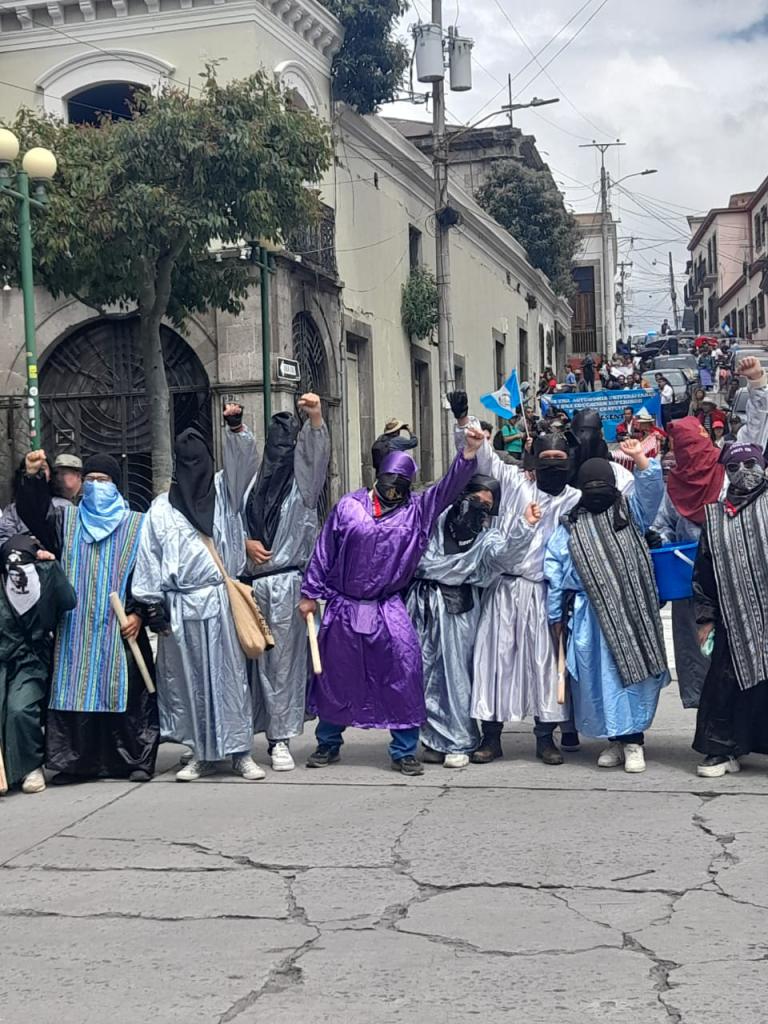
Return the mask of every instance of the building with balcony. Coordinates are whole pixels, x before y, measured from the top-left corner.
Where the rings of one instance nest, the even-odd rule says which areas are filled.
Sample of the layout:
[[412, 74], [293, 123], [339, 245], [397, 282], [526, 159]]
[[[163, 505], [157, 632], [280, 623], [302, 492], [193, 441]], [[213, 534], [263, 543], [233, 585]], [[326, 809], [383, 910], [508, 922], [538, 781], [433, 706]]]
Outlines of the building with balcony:
[[[314, 0], [25, 0], [0, 4], [0, 55], [6, 80], [15, 84], [0, 95], [0, 117], [11, 119], [21, 104], [35, 105], [69, 121], [92, 121], [96, 110], [120, 110], [135, 88], [194, 82], [205, 61], [225, 58], [218, 71], [223, 78], [239, 78], [264, 68], [289, 90], [293, 100], [329, 123], [335, 115], [337, 158], [321, 188], [324, 203], [321, 220], [286, 240], [270, 279], [273, 410], [293, 409], [295, 385], [279, 379], [278, 360], [293, 357], [301, 364], [301, 388], [321, 394], [332, 437], [332, 457], [326, 499], [333, 502], [345, 489], [372, 483], [370, 447], [385, 420], [393, 416], [412, 423], [419, 436], [423, 480], [434, 478], [443, 470], [439, 441], [441, 407], [436, 344], [408, 336], [401, 325], [401, 291], [414, 265], [434, 266], [433, 190], [429, 157], [385, 120], [332, 106], [331, 63], [344, 37], [340, 24]], [[39, 288], [36, 297], [37, 342], [45, 444], [48, 451], [111, 452], [123, 462], [123, 488], [134, 507], [145, 508], [152, 494], [148, 416], [134, 314], [102, 318], [70, 296], [55, 299]], [[571, 319], [570, 305], [554, 294], [545, 276], [531, 267], [520, 244], [480, 210], [466, 189], [463, 171], [458, 170], [450, 195], [463, 220], [452, 233], [457, 386], [467, 387], [474, 402], [516, 367], [532, 381], [544, 363], [564, 360]], [[240, 316], [217, 312], [191, 317], [181, 330], [165, 324], [166, 367], [173, 398], [173, 430], [197, 424], [218, 448], [221, 401], [230, 398], [244, 402], [247, 422], [262, 434], [262, 317], [258, 267], [252, 264], [253, 285]], [[26, 447], [24, 338], [21, 294], [0, 291], [0, 503], [6, 502], [12, 471]], [[215, 252], [214, 259], [251, 261], [251, 248], [246, 244]]]
[[699, 333], [712, 332], [726, 323], [737, 337], [768, 341], [766, 326], [766, 293], [768, 282], [768, 178], [753, 192], [733, 194], [727, 207], [713, 209], [703, 218], [688, 218], [692, 236], [688, 246], [690, 255], [685, 293], [686, 305], [693, 309], [695, 330]]

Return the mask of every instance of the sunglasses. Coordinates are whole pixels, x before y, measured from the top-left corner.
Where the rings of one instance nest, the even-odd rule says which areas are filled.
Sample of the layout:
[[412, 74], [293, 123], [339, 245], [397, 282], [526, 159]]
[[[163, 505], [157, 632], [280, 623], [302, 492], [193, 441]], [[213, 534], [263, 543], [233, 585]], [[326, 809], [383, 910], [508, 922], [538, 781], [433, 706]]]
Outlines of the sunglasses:
[[731, 463], [727, 463], [726, 468], [729, 473], [736, 473], [742, 466], [748, 470], [752, 470], [758, 467], [758, 463], [756, 459], [750, 459], [743, 462]]

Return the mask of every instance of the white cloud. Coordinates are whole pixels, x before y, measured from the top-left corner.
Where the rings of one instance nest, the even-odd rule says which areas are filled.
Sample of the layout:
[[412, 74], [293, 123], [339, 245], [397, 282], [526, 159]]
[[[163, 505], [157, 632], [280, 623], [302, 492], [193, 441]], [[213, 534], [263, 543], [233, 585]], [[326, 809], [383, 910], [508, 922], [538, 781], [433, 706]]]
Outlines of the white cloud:
[[[580, 142], [605, 141], [620, 135], [627, 148], [610, 152], [608, 166], [614, 178], [650, 167], [659, 168], [656, 176], [628, 181], [627, 188], [665, 203], [661, 222], [626, 199], [621, 199], [622, 235], [642, 238], [635, 246], [659, 246], [638, 255], [635, 268], [637, 294], [645, 296], [643, 307], [665, 302], [647, 297], [659, 285], [652, 259], [663, 260], [672, 247], [680, 275], [685, 258], [686, 214], [726, 204], [731, 193], [753, 189], [768, 175], [768, 37], [767, 0], [741, 0], [737, 5], [719, 0], [645, 0], [640, 4], [610, 0], [576, 39], [574, 33], [601, 1], [595, 0], [539, 59], [545, 64], [568, 39], [573, 41], [548, 69], [558, 88], [534, 65], [518, 74], [531, 57], [493, 0], [461, 0], [458, 28], [475, 39], [475, 86], [470, 94], [448, 94], [448, 107], [454, 119], [466, 123], [505, 84], [508, 72], [516, 76], [513, 88], [520, 100], [561, 95], [561, 102], [542, 111], [519, 111], [515, 123], [535, 136], [557, 178], [574, 186], [566, 191], [576, 210], [594, 210], [597, 197], [571, 179], [592, 185], [600, 170], [593, 150], [578, 149]], [[540, 49], [580, 6], [579, 0], [542, 0], [539, 4], [500, 1], [533, 51]], [[430, 0], [418, 0], [401, 26], [404, 33], [419, 13], [427, 15]], [[424, 108], [397, 104], [397, 115], [425, 118]], [[444, 0], [445, 24], [455, 21], [456, 3]], [[484, 113], [506, 101], [506, 91], [484, 109]]]

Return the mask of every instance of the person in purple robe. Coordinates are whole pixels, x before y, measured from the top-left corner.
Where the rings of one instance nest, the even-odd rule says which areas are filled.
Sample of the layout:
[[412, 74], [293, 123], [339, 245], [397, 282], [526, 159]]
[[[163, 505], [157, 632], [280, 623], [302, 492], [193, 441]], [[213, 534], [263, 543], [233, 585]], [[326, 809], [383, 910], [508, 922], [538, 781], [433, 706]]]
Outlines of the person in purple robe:
[[389, 729], [392, 737], [389, 749], [393, 769], [410, 776], [423, 775], [423, 766], [416, 758], [420, 727], [426, 720], [421, 649], [402, 597], [429, 542], [437, 518], [462, 494], [476, 468], [475, 456], [484, 439], [482, 432], [468, 428], [465, 445], [442, 480], [419, 494], [412, 494], [412, 482], [418, 468], [406, 452], [392, 451], [382, 460], [373, 491], [362, 490], [343, 496], [332, 512], [319, 537], [303, 580], [300, 610], [305, 618], [316, 611], [318, 599], [327, 602], [318, 640], [324, 672], [310, 681], [307, 712], [319, 718], [316, 734], [318, 745], [306, 766], [320, 769], [338, 760], [345, 727]]

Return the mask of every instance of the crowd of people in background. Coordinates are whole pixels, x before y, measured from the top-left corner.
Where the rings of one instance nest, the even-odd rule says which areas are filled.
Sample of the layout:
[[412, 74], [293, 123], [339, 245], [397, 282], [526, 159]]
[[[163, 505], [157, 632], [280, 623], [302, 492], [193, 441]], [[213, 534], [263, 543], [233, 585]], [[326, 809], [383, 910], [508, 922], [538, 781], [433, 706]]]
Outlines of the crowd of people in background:
[[[35, 794], [46, 788], [48, 771], [57, 786], [106, 776], [144, 782], [153, 777], [159, 742], [170, 739], [189, 748], [175, 778], [190, 783], [228, 768], [249, 783], [266, 777], [254, 753], [254, 736], [264, 736], [266, 761], [276, 773], [295, 769], [291, 743], [314, 716], [317, 745], [306, 766], [323, 770], [339, 760], [346, 728], [389, 729], [391, 767], [405, 776], [421, 776], [425, 763], [460, 769], [501, 759], [504, 724], [532, 720], [536, 758], [560, 766], [585, 736], [605, 741], [598, 767], [645, 771], [645, 739], [670, 676], [651, 552], [662, 545], [698, 542], [691, 596], [672, 602], [672, 625], [681, 702], [698, 710], [694, 747], [703, 757], [698, 774], [710, 778], [739, 770], [739, 758], [751, 751], [768, 753], [768, 502], [765, 453], [768, 436], [768, 382], [758, 359], [746, 358], [736, 368], [749, 390], [743, 422], [728, 421], [704, 385], [694, 394], [691, 413], [660, 426], [647, 410], [626, 407], [611, 451], [597, 410], [584, 407], [570, 416], [556, 404], [556, 375], [545, 371], [539, 394], [550, 398], [537, 413], [532, 400], [498, 425], [471, 417], [465, 392], [447, 396], [456, 419], [456, 456], [441, 481], [416, 490], [418, 439], [402, 420], [390, 419], [371, 450], [374, 484], [342, 498], [322, 525], [318, 509], [330, 461], [330, 441], [318, 396], [306, 393], [293, 412], [276, 414], [261, 450], [235, 402], [223, 406], [223, 468], [217, 473], [208, 441], [194, 428], [176, 437], [174, 480], [144, 514], [131, 510], [120, 491], [121, 465], [110, 455], [27, 454], [14, 480], [14, 499], [0, 519], [0, 744], [7, 786]], [[644, 377], [620, 356], [609, 365], [586, 360], [564, 383], [583, 393], [594, 389], [597, 376], [645, 388]], [[319, 664], [310, 670], [306, 634], [320, 609]], [[243, 615], [255, 619], [263, 642], [256, 652], [243, 638]]]

